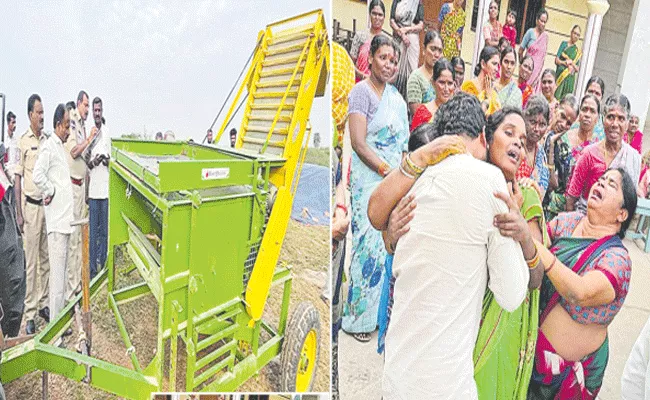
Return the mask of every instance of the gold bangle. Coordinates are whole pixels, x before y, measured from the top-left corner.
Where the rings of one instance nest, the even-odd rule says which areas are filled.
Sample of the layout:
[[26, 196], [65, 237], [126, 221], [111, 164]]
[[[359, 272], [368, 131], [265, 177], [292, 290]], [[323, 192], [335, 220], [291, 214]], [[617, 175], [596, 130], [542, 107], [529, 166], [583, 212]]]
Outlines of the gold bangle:
[[377, 173], [383, 177], [385, 177], [390, 171], [390, 165], [384, 161], [383, 161], [378, 168]]
[[404, 169], [403, 170], [409, 174], [414, 176], [416, 178], [420, 176], [421, 174], [422, 173], [417, 171], [412, 168], [411, 164], [409, 164], [405, 156], [404, 158], [400, 164], [400, 167]]
[[407, 171], [403, 164], [404, 163], [400, 163], [399, 168], [400, 172], [405, 176], [408, 178], [415, 180], [417, 177], [417, 176]]
[[534, 269], [536, 268], [538, 263], [539, 263], [540, 258], [539, 251], [536, 250], [535, 256], [530, 260], [526, 260], [526, 261], [528, 265], [529, 269]]
[[418, 166], [412, 161], [411, 157], [411, 153], [409, 151], [406, 156], [405, 158], [406, 162], [411, 169], [416, 173], [419, 175], [423, 173], [425, 169]]

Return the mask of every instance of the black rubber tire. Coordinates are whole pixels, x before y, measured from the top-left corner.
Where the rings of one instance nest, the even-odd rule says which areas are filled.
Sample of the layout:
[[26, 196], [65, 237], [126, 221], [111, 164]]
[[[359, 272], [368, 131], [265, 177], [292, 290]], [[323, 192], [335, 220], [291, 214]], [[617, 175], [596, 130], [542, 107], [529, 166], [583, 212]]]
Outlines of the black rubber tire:
[[310, 302], [301, 302], [294, 311], [291, 316], [286, 330], [281, 352], [281, 392], [296, 392], [296, 379], [301, 356], [301, 351], [307, 335], [311, 330], [315, 330], [316, 334], [316, 355], [314, 368], [311, 381], [306, 391], [311, 391], [317, 373], [320, 348], [320, 314]]

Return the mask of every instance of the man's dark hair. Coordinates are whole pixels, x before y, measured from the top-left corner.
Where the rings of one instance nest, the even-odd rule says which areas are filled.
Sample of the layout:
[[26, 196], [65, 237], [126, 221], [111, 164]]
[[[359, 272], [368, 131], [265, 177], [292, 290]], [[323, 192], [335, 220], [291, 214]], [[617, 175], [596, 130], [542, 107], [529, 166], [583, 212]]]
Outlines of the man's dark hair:
[[229, 133], [231, 137], [232, 136], [233, 136], [237, 134], [237, 130], [234, 128], [232, 128]]
[[57, 129], [56, 128], [58, 124], [63, 122], [63, 120], [66, 110], [66, 106], [62, 103], [60, 103], [56, 108], [54, 113], [53, 122], [54, 129]]
[[82, 102], [84, 97], [89, 98], [88, 94], [85, 91], [81, 90], [78, 95], [77, 98], [77, 104], [81, 103]]
[[412, 152], [416, 150], [426, 144], [432, 141], [435, 136], [435, 128], [433, 123], [425, 123], [420, 125], [415, 129], [411, 132], [408, 143], [408, 150]]
[[74, 101], [70, 101], [65, 104], [67, 110], [70, 111], [74, 109], [76, 109], [76, 105]]
[[549, 121], [549, 116], [550, 112], [548, 102], [541, 94], [537, 94], [530, 97], [523, 112], [523, 113], [526, 118], [530, 118], [539, 115], [541, 115], [545, 118], [547, 125]]
[[16, 118], [16, 115], [11, 111], [9, 111], [6, 117], [6, 120], [8, 124], [13, 120], [17, 119]]
[[433, 123], [434, 127], [434, 136], [432, 140], [436, 137], [447, 135], [465, 135], [471, 138], [477, 138], [482, 132], [487, 122], [480, 103], [476, 97], [463, 92], [459, 92], [437, 110]]
[[40, 96], [38, 94], [34, 94], [30, 96], [28, 100], [28, 113], [29, 115], [32, 111], [33, 112], [35, 102], [37, 101], [42, 103]]

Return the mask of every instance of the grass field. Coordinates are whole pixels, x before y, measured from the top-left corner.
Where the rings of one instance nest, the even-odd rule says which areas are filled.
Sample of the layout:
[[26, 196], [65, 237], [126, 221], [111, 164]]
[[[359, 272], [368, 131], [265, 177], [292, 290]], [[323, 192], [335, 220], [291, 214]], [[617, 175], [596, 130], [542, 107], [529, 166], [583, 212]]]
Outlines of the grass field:
[[304, 162], [308, 163], [323, 166], [330, 167], [330, 151], [329, 147], [323, 147], [319, 148], [309, 148]]

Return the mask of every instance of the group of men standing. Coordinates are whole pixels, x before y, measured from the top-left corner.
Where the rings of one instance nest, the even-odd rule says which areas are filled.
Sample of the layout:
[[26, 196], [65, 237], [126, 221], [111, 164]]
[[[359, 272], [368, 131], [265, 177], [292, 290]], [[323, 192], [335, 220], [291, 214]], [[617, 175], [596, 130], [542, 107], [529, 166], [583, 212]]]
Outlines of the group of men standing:
[[40, 95], [34, 94], [28, 98], [29, 129], [19, 138], [15, 138], [16, 116], [10, 111], [7, 116], [8, 130], [6, 165], [9, 176], [13, 176], [17, 225], [23, 237], [26, 269], [26, 289], [24, 313], [26, 321], [26, 334], [36, 333], [36, 313], [48, 323], [51, 315], [56, 316], [70, 299], [81, 289], [82, 243], [80, 222], [88, 216], [88, 206], [90, 210], [90, 238], [89, 249], [90, 274], [91, 280], [103, 266], [107, 255], [108, 211], [108, 165], [110, 158], [110, 138], [103, 116], [103, 105], [100, 97], [95, 97], [92, 102], [94, 125], [88, 134], [85, 123], [89, 113], [90, 104], [88, 94], [82, 90], [77, 97], [76, 106], [60, 104], [55, 109], [53, 120], [54, 133], [48, 137], [44, 133], [44, 109]]

